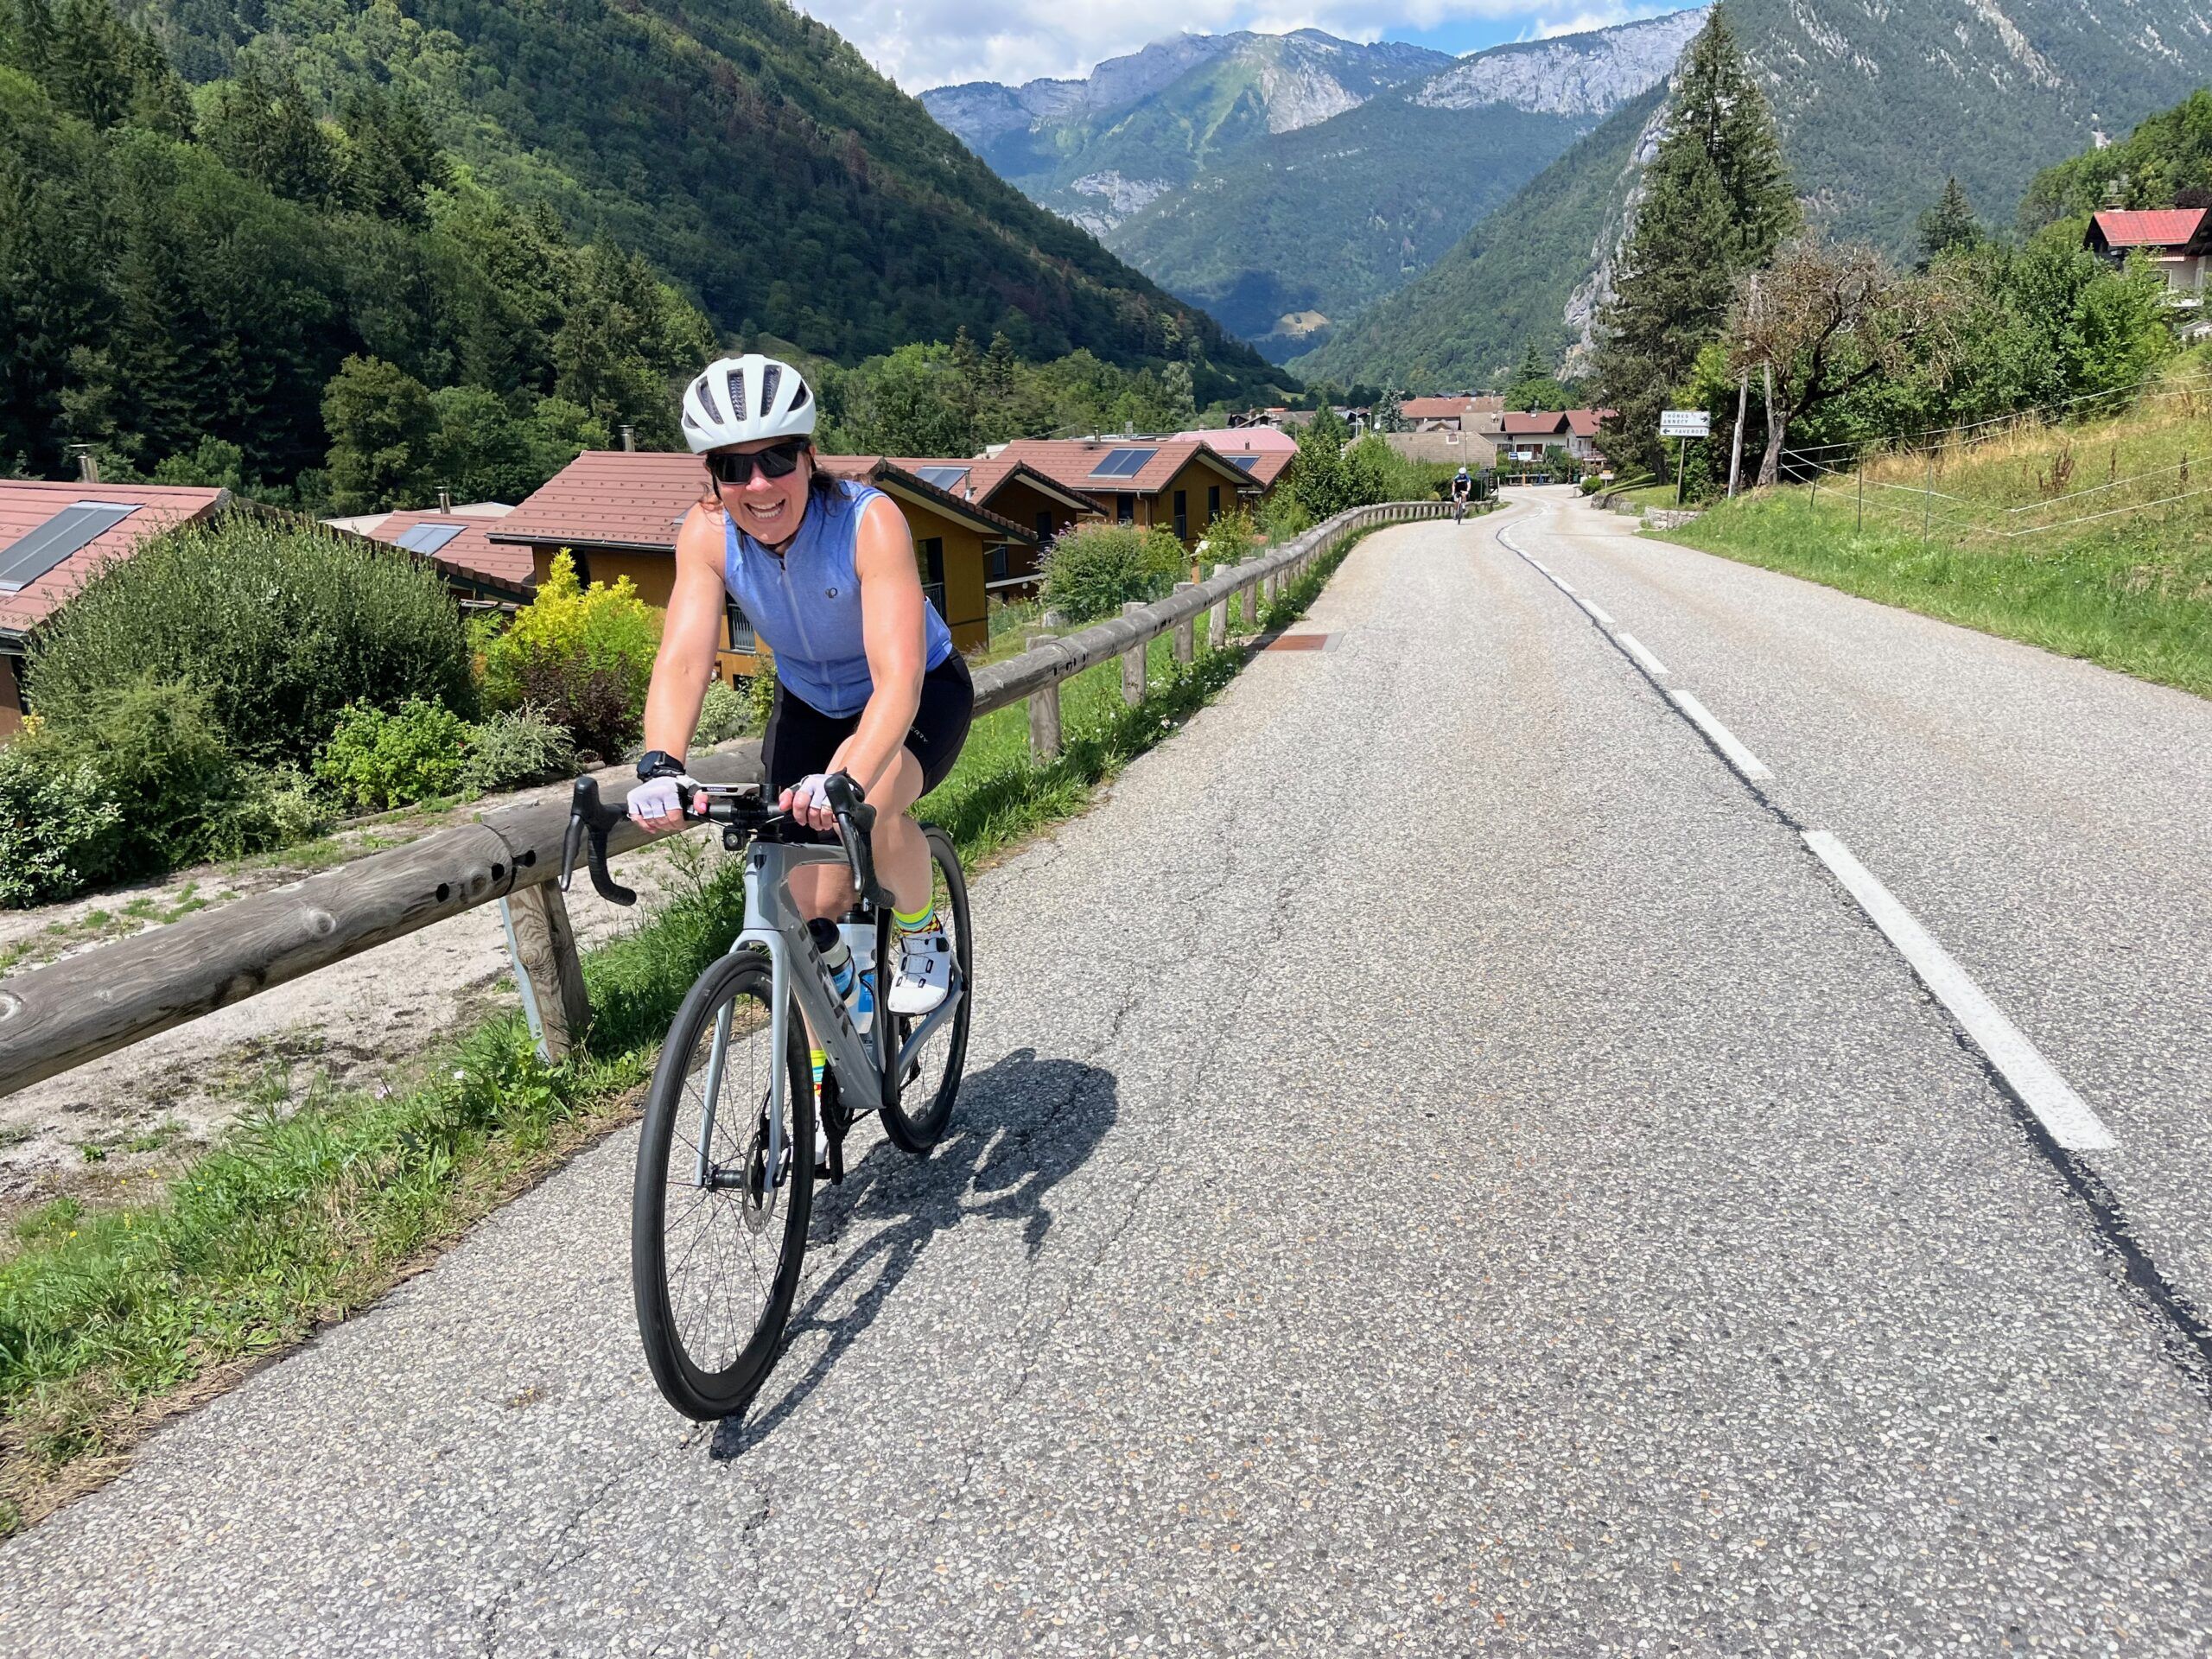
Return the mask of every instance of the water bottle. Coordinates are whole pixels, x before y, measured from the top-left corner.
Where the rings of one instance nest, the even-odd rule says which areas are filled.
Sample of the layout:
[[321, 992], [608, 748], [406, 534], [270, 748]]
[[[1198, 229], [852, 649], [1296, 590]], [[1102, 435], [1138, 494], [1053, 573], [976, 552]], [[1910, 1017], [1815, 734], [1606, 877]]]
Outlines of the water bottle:
[[839, 925], [839, 932], [850, 954], [854, 974], [854, 987], [846, 1000], [856, 1031], [864, 1036], [870, 1032], [875, 1010], [874, 969], [876, 930], [872, 921], [847, 920]]

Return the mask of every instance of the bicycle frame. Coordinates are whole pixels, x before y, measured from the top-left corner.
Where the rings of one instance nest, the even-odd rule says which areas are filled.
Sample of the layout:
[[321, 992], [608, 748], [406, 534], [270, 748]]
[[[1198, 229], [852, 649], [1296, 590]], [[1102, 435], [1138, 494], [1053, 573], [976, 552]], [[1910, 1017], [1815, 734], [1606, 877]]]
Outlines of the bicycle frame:
[[[846, 864], [846, 855], [840, 846], [753, 842], [747, 849], [744, 878], [747, 925], [731, 946], [732, 952], [757, 949], [769, 956], [776, 988], [772, 1010], [770, 1100], [779, 1103], [786, 1098], [789, 1025], [791, 1001], [796, 1000], [810, 1029], [828, 1055], [844, 1090], [868, 1090], [856, 1104], [864, 1112], [886, 1107], [885, 1078], [900, 1075], [931, 1033], [956, 1009], [966, 989], [957, 969], [946, 999], [916, 1027], [894, 1058], [885, 1055], [892, 1017], [880, 1006], [869, 1035], [860, 1033], [791, 897], [787, 877], [793, 868], [811, 863]], [[711, 1177], [705, 1148], [710, 1147], [730, 1027], [727, 1007], [718, 1019], [705, 1084], [697, 1179], [704, 1186]], [[781, 1168], [785, 1124], [781, 1110], [771, 1109], [766, 1160], [769, 1170]], [[882, 990], [881, 964], [878, 966], [879, 1000]]]

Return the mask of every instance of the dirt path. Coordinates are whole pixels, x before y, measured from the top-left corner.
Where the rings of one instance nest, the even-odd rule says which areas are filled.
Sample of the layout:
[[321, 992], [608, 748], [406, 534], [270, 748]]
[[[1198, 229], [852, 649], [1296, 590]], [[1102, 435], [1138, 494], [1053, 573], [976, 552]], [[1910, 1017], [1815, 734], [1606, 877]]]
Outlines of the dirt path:
[[[497, 907], [487, 905], [0, 1099], [0, 1226], [29, 1207], [68, 1193], [92, 1201], [158, 1179], [249, 1111], [290, 1109], [316, 1088], [401, 1084], [435, 1041], [515, 1001]], [[327, 843], [307, 860], [183, 871], [160, 882], [40, 910], [0, 913], [0, 960], [15, 974], [213, 905], [283, 886], [334, 862]], [[369, 855], [463, 819], [451, 812], [383, 820], [346, 832], [350, 845]], [[610, 937], [639, 916], [601, 902], [580, 882], [570, 900], [579, 938], [588, 946]], [[664, 843], [616, 861], [648, 904], [664, 889], [680, 855]]]

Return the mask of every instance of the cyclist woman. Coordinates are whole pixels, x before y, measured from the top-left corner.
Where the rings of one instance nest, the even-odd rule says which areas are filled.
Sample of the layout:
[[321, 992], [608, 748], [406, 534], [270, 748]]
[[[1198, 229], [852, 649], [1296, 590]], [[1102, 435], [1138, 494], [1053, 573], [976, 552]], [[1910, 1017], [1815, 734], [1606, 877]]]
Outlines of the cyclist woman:
[[[821, 831], [835, 828], [821, 785], [827, 773], [846, 772], [878, 810], [872, 838], [876, 872], [894, 899], [900, 959], [886, 1001], [893, 1014], [923, 1014], [940, 1005], [950, 989], [950, 946], [933, 910], [931, 854], [907, 809], [949, 773], [965, 741], [973, 712], [973, 684], [944, 620], [923, 593], [911, 531], [896, 505], [876, 489], [823, 474], [812, 445], [817, 404], [805, 379], [791, 365], [756, 353], [714, 362], [684, 391], [682, 423], [690, 450], [705, 457], [707, 493], [684, 518], [677, 539], [675, 582], [646, 702], [639, 787], [629, 795], [629, 815], [649, 831], [673, 828], [682, 818], [677, 788], [692, 785], [683, 763], [714, 665], [726, 600], [734, 600], [774, 654], [779, 684], [762, 745], [766, 780], [782, 810]], [[849, 956], [830, 922], [852, 904], [851, 880], [838, 866], [815, 864], [793, 872], [790, 886], [844, 993], [856, 995]]]

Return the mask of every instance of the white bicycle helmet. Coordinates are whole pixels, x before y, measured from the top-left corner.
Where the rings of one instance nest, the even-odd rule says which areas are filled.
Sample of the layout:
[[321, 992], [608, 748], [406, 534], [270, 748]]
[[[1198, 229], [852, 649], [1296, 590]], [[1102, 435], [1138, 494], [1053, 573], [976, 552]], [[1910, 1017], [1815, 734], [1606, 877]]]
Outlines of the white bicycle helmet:
[[688, 385], [682, 401], [682, 427], [691, 453], [697, 454], [745, 442], [813, 434], [817, 420], [816, 401], [803, 375], [789, 365], [755, 353], [714, 361]]

